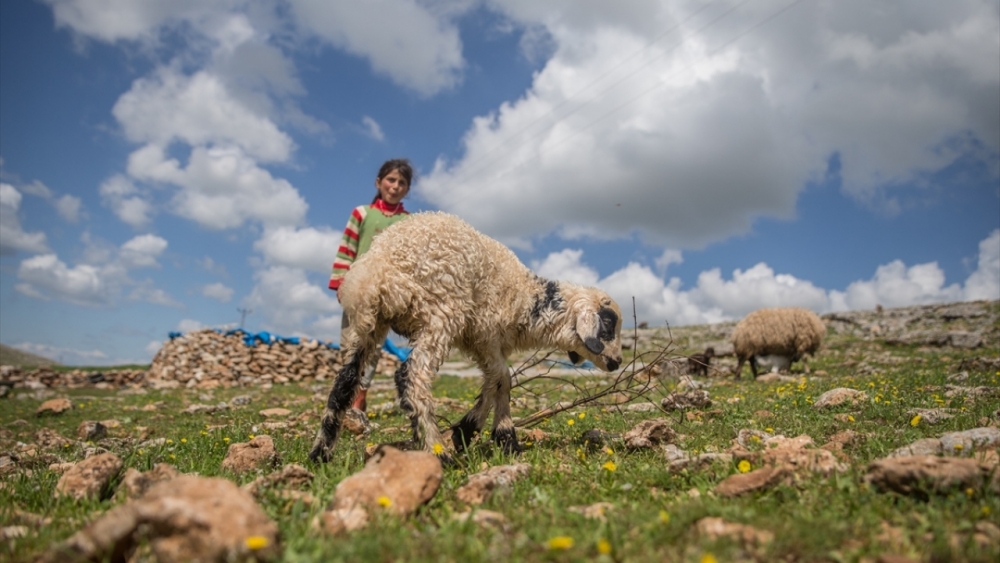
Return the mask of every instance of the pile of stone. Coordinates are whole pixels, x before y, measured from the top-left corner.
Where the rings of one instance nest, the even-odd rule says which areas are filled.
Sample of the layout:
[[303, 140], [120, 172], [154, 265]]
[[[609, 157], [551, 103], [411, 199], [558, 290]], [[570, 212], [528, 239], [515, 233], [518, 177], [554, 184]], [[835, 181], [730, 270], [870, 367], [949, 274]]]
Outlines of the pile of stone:
[[110, 388], [125, 387], [140, 384], [145, 380], [147, 374], [146, 370], [138, 369], [122, 369], [103, 371], [86, 371], [78, 369], [66, 371], [57, 371], [50, 367], [42, 367], [26, 370], [21, 369], [11, 366], [0, 366], [0, 389], [11, 387], [33, 389], [41, 389], [53, 387], [79, 388], [84, 387]]
[[[316, 340], [305, 340], [295, 343], [280, 340], [272, 343], [258, 342], [254, 345], [246, 345], [242, 333], [225, 334], [206, 328], [175, 337], [165, 343], [153, 359], [147, 377], [154, 381], [174, 381], [189, 387], [202, 387], [244, 385], [255, 385], [263, 383], [283, 383], [305, 381], [322, 381], [332, 379], [342, 366], [339, 351]], [[392, 375], [399, 364], [399, 359], [383, 350], [377, 372]]]

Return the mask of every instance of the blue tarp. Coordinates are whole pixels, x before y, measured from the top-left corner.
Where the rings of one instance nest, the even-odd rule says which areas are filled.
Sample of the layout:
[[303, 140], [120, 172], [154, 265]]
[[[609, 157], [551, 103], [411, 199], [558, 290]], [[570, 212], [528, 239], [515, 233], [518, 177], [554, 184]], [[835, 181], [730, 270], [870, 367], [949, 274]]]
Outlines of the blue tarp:
[[[226, 331], [219, 329], [215, 329], [215, 331], [226, 336], [236, 335], [240, 335], [245, 345], [251, 347], [256, 346], [258, 342], [268, 344], [279, 342], [297, 345], [301, 345], [301, 341], [299, 337], [285, 337], [264, 331], [253, 333], [249, 333], [241, 329], [233, 329]], [[401, 361], [406, 361], [412, 349], [408, 347], [399, 347], [394, 344], [387, 338], [382, 348], [393, 354]], [[184, 335], [182, 332], [171, 331], [167, 334], [171, 340]], [[319, 341], [324, 345], [330, 348], [339, 350], [339, 345], [336, 343]]]

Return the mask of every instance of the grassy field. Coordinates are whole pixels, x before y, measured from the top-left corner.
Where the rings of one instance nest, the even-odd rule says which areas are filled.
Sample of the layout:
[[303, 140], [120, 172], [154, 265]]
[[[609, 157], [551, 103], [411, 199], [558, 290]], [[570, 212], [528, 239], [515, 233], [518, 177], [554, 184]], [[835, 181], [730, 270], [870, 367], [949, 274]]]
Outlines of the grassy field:
[[[73, 400], [74, 408], [61, 416], [38, 418], [34, 413], [44, 396], [17, 389], [0, 403], [0, 453], [21, 452], [46, 427], [71, 440], [66, 446], [44, 449], [0, 477], [0, 525], [15, 525], [15, 509], [51, 518], [47, 525], [32, 527], [25, 536], [0, 542], [0, 560], [29, 561], [115, 504], [112, 500], [73, 501], [52, 496], [59, 475], [47, 468], [52, 462], [81, 460], [92, 444], [75, 441], [76, 428], [82, 421], [116, 419], [121, 425], [98, 445], [120, 455], [126, 466], [144, 471], [163, 461], [184, 472], [226, 477], [242, 484], [256, 475], [235, 476], [220, 469], [229, 444], [266, 433], [272, 436], [284, 463], [300, 463], [316, 473], [310, 492], [322, 502], [314, 507], [265, 495], [259, 502], [281, 529], [282, 561], [671, 561], [705, 563], [731, 561], [877, 561], [892, 554], [918, 561], [1000, 561], [1000, 538], [982, 541], [1000, 521], [1000, 498], [995, 491], [970, 489], [923, 500], [874, 490], [862, 481], [868, 464], [915, 440], [997, 423], [1000, 395], [978, 400], [946, 397], [944, 390], [964, 358], [1000, 356], [997, 345], [967, 351], [899, 346], [833, 334], [806, 373], [768, 383], [714, 376], [706, 380], [714, 404], [695, 414], [627, 411], [586, 405], [552, 416], [537, 426], [546, 436], [538, 441], [525, 440], [525, 429], [518, 429], [527, 450], [517, 458], [502, 456], [488, 444], [476, 444], [447, 470], [438, 494], [411, 519], [379, 515], [367, 529], [334, 538], [312, 528], [310, 521], [325, 507], [339, 481], [362, 468], [365, 445], [407, 439], [409, 424], [396, 410], [373, 418], [379, 429], [363, 440], [342, 439], [330, 464], [313, 466], [306, 459], [328, 386], [316, 384], [218, 390], [104, 391], [90, 390], [54, 391]], [[845, 429], [858, 435], [843, 451], [848, 471], [733, 498], [718, 497], [712, 490], [722, 480], [741, 471], [737, 464], [717, 464], [701, 470], [669, 471], [661, 450], [628, 451], [615, 439], [593, 449], [582, 444], [581, 435], [593, 428], [620, 435], [647, 418], [669, 417], [678, 436], [675, 444], [691, 453], [727, 451], [741, 428], [789, 436], [809, 435], [818, 446]], [[531, 475], [515, 483], [511, 493], [492, 497], [482, 508], [504, 513], [507, 526], [487, 529], [451, 518], [467, 509], [454, 492], [485, 465], [529, 462]], [[435, 387], [435, 397], [453, 397], [437, 414], [456, 422], [478, 392], [476, 379], [441, 376]], [[551, 381], [531, 389], [541, 397], [515, 389], [515, 417], [529, 415], [546, 405], [580, 395], [564, 382]], [[695, 523], [710, 515], [774, 534], [770, 542], [701, 535]], [[841, 386], [868, 392], [869, 399], [860, 405], [817, 412], [811, 405], [821, 393]], [[188, 404], [227, 401], [238, 395], [249, 395], [251, 404], [212, 414], [181, 414]], [[279, 406], [292, 410], [287, 429], [266, 431], [259, 410]], [[954, 417], [932, 426], [912, 419], [913, 408], [949, 408]], [[960, 385], [999, 387], [1000, 372], [972, 370]], [[656, 402], [677, 388], [679, 379], [663, 378], [643, 400]], [[612, 504], [604, 519], [588, 518], [571, 509], [603, 502]], [[385, 382], [369, 401], [370, 408], [393, 399]], [[575, 378], [576, 384], [596, 388], [606, 378]], [[141, 445], [154, 437], [167, 439], [158, 446]]]
[[53, 366], [58, 365], [58, 363], [43, 357], [33, 354], [25, 352], [7, 345], [0, 344], [0, 365], [5, 365], [21, 367]]

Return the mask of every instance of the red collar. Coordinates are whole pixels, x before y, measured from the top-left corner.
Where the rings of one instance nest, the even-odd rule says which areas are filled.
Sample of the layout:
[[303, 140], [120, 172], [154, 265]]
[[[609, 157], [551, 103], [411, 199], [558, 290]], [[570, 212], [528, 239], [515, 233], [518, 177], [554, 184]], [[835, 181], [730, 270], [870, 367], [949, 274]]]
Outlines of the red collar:
[[391, 216], [400, 213], [407, 213], [403, 206], [403, 202], [393, 205], [387, 204], [384, 200], [378, 199], [372, 204], [372, 208], [382, 211], [384, 215]]

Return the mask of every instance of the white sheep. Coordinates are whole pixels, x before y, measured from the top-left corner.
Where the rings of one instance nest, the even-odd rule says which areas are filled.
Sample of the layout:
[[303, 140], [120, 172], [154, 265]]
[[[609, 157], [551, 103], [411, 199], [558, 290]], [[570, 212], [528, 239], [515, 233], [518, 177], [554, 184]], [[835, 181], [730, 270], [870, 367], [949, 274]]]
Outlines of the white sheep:
[[504, 245], [480, 233], [454, 215], [426, 211], [395, 224], [376, 237], [369, 250], [354, 263], [344, 279], [340, 292], [343, 308], [352, 320], [340, 352], [344, 364], [330, 394], [310, 459], [328, 461], [339, 434], [343, 415], [358, 389], [362, 367], [370, 364], [390, 329], [409, 339], [413, 350], [394, 375], [401, 408], [410, 418], [415, 441], [421, 441], [424, 449], [441, 455], [443, 438], [434, 418], [431, 385], [438, 369], [454, 345], [469, 355], [483, 372], [482, 390], [472, 410], [453, 426], [452, 442], [458, 452], [482, 429], [490, 411], [494, 409], [493, 440], [507, 453], [520, 451], [510, 412], [511, 374], [506, 360], [513, 351], [552, 346], [567, 351], [574, 364], [586, 358], [605, 371], [614, 371], [622, 364], [621, 312], [615, 301], [602, 291], [565, 282], [546, 280], [534, 274]]
[[813, 355], [821, 344], [826, 332], [826, 327], [817, 315], [811, 311], [800, 308], [773, 308], [757, 310], [751, 313], [738, 323], [732, 332], [732, 340], [738, 363], [734, 371], [735, 378], [740, 378], [743, 365], [748, 359], [754, 378], [758, 375], [757, 356], [783, 356], [789, 359], [789, 363], [801, 360], [806, 355]]

